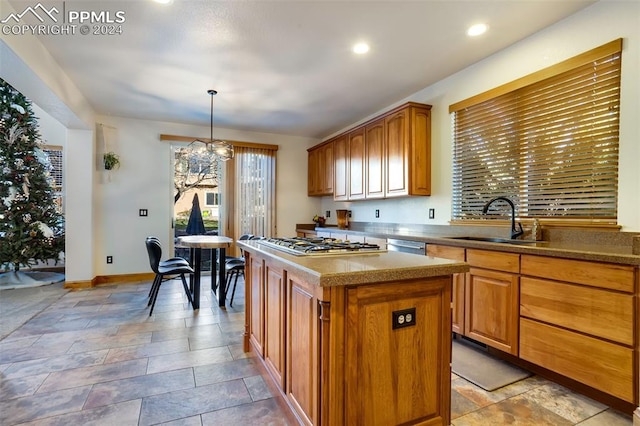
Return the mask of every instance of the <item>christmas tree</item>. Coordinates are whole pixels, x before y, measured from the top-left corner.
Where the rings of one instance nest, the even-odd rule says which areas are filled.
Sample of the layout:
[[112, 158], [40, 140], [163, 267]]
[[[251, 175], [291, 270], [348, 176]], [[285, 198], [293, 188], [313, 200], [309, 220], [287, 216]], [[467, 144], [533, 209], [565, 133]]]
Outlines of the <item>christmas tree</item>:
[[27, 98], [2, 79], [0, 77], [0, 270], [9, 270], [18, 271], [21, 266], [29, 267], [43, 261], [54, 259], [57, 263], [60, 253], [64, 251], [64, 221], [62, 215], [57, 211], [50, 176], [51, 164], [44, 150], [31, 104]]

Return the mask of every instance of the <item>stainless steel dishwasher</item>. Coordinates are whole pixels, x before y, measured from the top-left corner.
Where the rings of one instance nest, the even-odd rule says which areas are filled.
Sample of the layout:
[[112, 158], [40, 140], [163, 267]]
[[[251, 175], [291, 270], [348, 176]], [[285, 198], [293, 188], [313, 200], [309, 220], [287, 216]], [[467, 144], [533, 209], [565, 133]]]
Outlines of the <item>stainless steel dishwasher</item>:
[[398, 239], [387, 239], [387, 250], [422, 255], [424, 256], [426, 253], [426, 243], [424, 242], [408, 240]]

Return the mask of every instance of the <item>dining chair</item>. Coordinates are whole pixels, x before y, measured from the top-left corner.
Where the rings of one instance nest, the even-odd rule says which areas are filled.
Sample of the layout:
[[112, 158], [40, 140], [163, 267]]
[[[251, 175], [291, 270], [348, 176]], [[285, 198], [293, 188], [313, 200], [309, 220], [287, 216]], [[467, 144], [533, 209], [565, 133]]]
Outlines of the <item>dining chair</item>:
[[149, 316], [151, 316], [154, 308], [160, 287], [162, 282], [180, 276], [188, 301], [193, 305], [193, 299], [185, 278], [185, 274], [193, 274], [194, 270], [189, 265], [179, 264], [167, 264], [164, 266], [161, 265], [162, 249], [159, 241], [152, 239], [147, 239], [145, 242], [152, 271], [156, 274], [150, 291], [150, 298], [148, 303], [151, 307]]
[[234, 280], [232, 291], [230, 299], [230, 306], [233, 307], [233, 301], [239, 276], [242, 275], [244, 280], [245, 263], [244, 259], [240, 260], [233, 260], [226, 262], [226, 288], [225, 292], [228, 296], [229, 292], [228, 292], [232, 277]]
[[[160, 266], [172, 266], [177, 264], [178, 265], [185, 265], [190, 266], [190, 264], [188, 260], [182, 257], [173, 257], [160, 262]], [[160, 239], [154, 236], [149, 236], [148, 235], [147, 240], [152, 240], [156, 241], [160, 244]]]
[[[180, 257], [173, 257], [168, 259], [159, 261], [159, 266], [166, 267], [172, 267], [178, 265], [182, 265], [191, 266], [188, 260], [184, 258]], [[148, 236], [145, 240], [152, 240], [157, 241], [161, 248], [161, 245], [159, 238], [152, 236]], [[148, 298], [152, 293], [154, 287], [152, 286], [149, 292]]]

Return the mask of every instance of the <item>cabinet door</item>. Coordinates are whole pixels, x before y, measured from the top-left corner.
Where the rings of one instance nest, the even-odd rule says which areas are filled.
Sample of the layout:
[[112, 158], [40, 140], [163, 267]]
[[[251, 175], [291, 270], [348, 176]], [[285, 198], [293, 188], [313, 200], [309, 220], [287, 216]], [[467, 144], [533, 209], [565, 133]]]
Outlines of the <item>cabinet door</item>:
[[[434, 278], [399, 282], [392, 282], [389, 286], [379, 285], [364, 285], [346, 289], [345, 347], [345, 411], [345, 425], [406, 425], [410, 424], [433, 425], [449, 425], [450, 377], [450, 337], [451, 333], [450, 304], [450, 277], [435, 277]], [[415, 325], [394, 328], [391, 318], [409, 308], [413, 309]]]
[[333, 170], [334, 164], [333, 143], [327, 143], [321, 148], [320, 157], [319, 175], [320, 175], [321, 188], [322, 195], [333, 195], [333, 177], [334, 173]]
[[318, 161], [319, 153], [317, 149], [313, 149], [308, 152], [308, 195], [313, 196], [317, 195], [318, 191]]
[[634, 352], [633, 348], [594, 338], [580, 333], [531, 320], [523, 318], [520, 320], [521, 334], [520, 348], [521, 358], [558, 373], [619, 398], [637, 405], [637, 394], [635, 388], [638, 377], [634, 372], [637, 361], [637, 356]]
[[410, 141], [411, 149], [409, 157], [409, 165], [410, 172], [409, 191], [411, 195], [417, 195], [426, 196], [431, 195], [431, 123], [430, 108], [422, 107], [412, 107], [411, 112]]
[[346, 200], [348, 196], [348, 173], [348, 140], [347, 135], [343, 135], [333, 141], [334, 169], [334, 179], [333, 188], [334, 200]]
[[385, 118], [386, 138], [386, 196], [400, 196], [409, 195], [409, 160], [410, 138], [408, 109], [404, 109]]
[[319, 316], [317, 300], [313, 294], [313, 288], [303, 280], [291, 273], [287, 273], [287, 299], [289, 300], [287, 318], [287, 347], [286, 366], [287, 376], [286, 394], [298, 416], [303, 420], [302, 424], [309, 425], [318, 424], [319, 411], [318, 402], [319, 386], [318, 369], [318, 336], [317, 325]]
[[514, 355], [518, 354], [519, 275], [476, 268], [472, 267], [467, 275], [465, 299], [465, 335], [495, 348]]
[[365, 131], [365, 154], [366, 180], [365, 184], [366, 188], [366, 198], [383, 198], [385, 194], [384, 182], [385, 178], [384, 165], [384, 131], [385, 127], [383, 118], [374, 122], [366, 126]]
[[329, 142], [317, 147], [313, 148], [308, 151], [308, 196], [321, 196], [333, 194], [333, 170], [334, 166], [333, 149], [333, 143]]
[[265, 320], [264, 353], [265, 365], [274, 379], [281, 389], [284, 389], [285, 348], [284, 327], [285, 303], [284, 280], [284, 271], [280, 268], [275, 266], [269, 262], [265, 262], [265, 275], [266, 279], [265, 290], [264, 316]]
[[[457, 273], [453, 274], [452, 289], [452, 331], [459, 334], [464, 334], [465, 295], [465, 273]], [[427, 255], [429, 256], [461, 261], [465, 262], [465, 248], [453, 247], [429, 244], [427, 246]]]
[[363, 127], [354, 131], [349, 134], [348, 154], [349, 162], [349, 169], [348, 173], [349, 177], [349, 186], [348, 199], [352, 200], [365, 198], [365, 166], [364, 162], [365, 148], [365, 132]]
[[250, 293], [250, 300], [247, 305], [250, 310], [249, 329], [249, 338], [254, 348], [260, 357], [264, 357], [264, 349], [263, 347], [264, 337], [264, 269], [263, 260], [249, 255], [249, 275], [248, 279], [251, 290]]

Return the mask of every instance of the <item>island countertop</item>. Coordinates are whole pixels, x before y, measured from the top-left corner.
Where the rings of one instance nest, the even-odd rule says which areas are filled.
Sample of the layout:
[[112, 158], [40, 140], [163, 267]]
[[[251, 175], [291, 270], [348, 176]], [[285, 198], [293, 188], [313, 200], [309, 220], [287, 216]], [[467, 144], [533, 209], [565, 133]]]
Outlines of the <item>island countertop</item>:
[[310, 284], [323, 287], [367, 284], [442, 276], [469, 271], [469, 266], [464, 262], [396, 252], [389, 252], [354, 254], [336, 254], [316, 256], [296, 256], [260, 244], [259, 240], [245, 240], [236, 242], [240, 247], [250, 253], [258, 253], [286, 269], [293, 269]]

